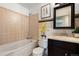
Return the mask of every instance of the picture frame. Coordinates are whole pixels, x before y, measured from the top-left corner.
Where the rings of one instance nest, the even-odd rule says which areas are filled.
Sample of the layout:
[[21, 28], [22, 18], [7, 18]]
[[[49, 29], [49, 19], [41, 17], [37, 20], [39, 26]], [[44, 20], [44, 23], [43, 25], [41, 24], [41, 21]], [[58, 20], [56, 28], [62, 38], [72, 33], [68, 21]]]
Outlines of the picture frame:
[[51, 17], [51, 4], [49, 4], [51, 3], [47, 4], [41, 7], [41, 19], [43, 19]]

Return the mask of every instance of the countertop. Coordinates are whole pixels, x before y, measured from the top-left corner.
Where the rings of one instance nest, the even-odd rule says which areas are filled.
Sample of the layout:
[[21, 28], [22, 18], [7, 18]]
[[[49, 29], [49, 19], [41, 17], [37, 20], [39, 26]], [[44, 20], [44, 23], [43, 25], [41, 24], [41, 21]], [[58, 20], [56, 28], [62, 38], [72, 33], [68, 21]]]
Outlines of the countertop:
[[49, 36], [48, 39], [55, 40], [64, 41], [68, 42], [79, 43], [79, 38], [72, 37], [66, 36]]

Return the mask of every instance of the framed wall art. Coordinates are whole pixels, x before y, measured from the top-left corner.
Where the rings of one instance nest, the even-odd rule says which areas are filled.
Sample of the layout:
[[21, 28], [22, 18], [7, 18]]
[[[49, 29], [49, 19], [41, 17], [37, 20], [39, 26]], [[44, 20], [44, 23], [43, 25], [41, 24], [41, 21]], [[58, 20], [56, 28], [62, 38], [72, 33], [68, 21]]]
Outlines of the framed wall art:
[[43, 19], [51, 17], [51, 5], [50, 4], [51, 3], [47, 4], [41, 7], [41, 19]]

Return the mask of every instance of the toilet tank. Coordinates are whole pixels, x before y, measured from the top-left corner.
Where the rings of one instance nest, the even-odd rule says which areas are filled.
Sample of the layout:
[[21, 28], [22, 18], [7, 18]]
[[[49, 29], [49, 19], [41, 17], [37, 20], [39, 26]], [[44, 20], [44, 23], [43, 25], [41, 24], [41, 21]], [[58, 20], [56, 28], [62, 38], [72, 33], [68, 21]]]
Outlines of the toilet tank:
[[47, 48], [48, 43], [47, 45], [48, 41], [48, 39], [41, 39], [41, 41], [40, 39], [38, 43], [39, 45], [39, 46], [43, 48]]

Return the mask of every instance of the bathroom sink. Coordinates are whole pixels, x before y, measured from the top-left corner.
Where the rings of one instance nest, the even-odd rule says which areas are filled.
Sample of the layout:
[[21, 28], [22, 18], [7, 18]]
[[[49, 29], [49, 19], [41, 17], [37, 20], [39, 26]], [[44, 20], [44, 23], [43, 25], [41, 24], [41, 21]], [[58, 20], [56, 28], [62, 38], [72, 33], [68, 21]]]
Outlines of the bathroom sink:
[[69, 37], [73, 37], [73, 34], [61, 33], [55, 33], [54, 36], [64, 36]]

